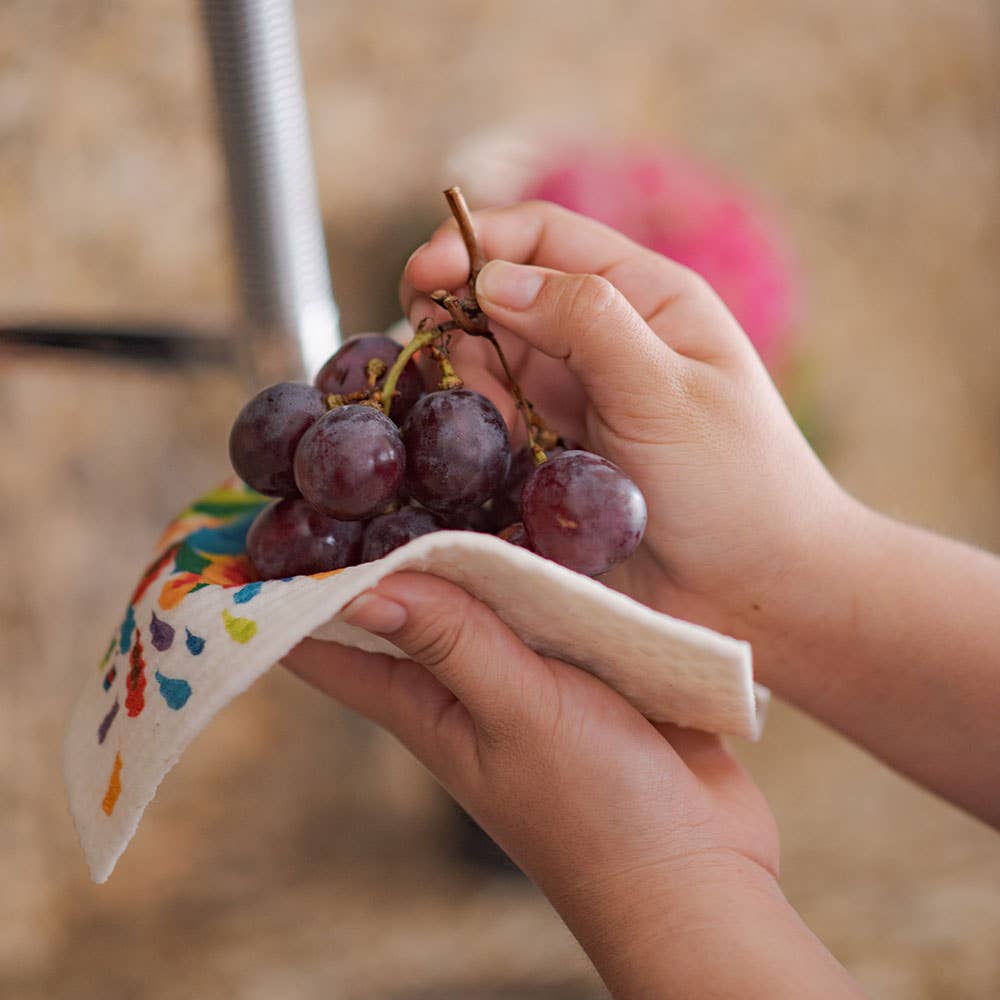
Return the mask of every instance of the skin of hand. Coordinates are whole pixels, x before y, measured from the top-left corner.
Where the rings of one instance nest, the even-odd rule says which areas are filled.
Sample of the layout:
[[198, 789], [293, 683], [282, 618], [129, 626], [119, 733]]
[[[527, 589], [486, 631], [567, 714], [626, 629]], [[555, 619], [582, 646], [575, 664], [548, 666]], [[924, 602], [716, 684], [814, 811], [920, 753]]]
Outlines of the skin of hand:
[[858, 995], [854, 985], [793, 912], [777, 886], [778, 838], [771, 813], [752, 780], [714, 735], [652, 724], [615, 692], [586, 672], [529, 650], [490, 609], [453, 584], [424, 574], [401, 573], [385, 579], [342, 611], [343, 620], [389, 638], [409, 659], [364, 653], [306, 639], [283, 662], [300, 677], [394, 733], [545, 892], [617, 997], [822, 997]]
[[[488, 262], [477, 279], [476, 295], [527, 396], [551, 427], [618, 464], [642, 488], [650, 514], [645, 539], [633, 556], [601, 579], [649, 606], [752, 642], [757, 677], [785, 698], [849, 736], [913, 779], [1000, 827], [1000, 754], [996, 753], [995, 720], [1000, 713], [1000, 688], [993, 665], [1000, 645], [1000, 559], [880, 516], [848, 496], [833, 480], [803, 438], [747, 337], [708, 285], [691, 271], [599, 224], [547, 203], [528, 203], [476, 213], [473, 219]], [[445, 318], [427, 295], [437, 288], [456, 289], [468, 278], [469, 256], [451, 219], [409, 259], [400, 291], [404, 308], [414, 325], [424, 317]], [[516, 428], [515, 410], [490, 346], [479, 338], [458, 337], [452, 356], [468, 386], [486, 393]]]
[[[851, 505], [803, 439], [749, 340], [709, 286], [694, 272], [638, 245], [605, 226], [544, 202], [475, 213], [475, 222], [488, 262], [477, 280], [477, 295], [524, 391], [549, 426], [619, 465], [641, 487], [651, 514], [642, 546], [627, 562], [601, 579], [651, 607], [737, 635], [764, 638], [767, 624], [786, 612], [796, 569]], [[455, 225], [448, 221], [408, 260], [400, 293], [404, 308], [414, 324], [424, 317], [447, 318], [426, 296], [431, 290], [461, 287], [468, 274], [468, 256]], [[459, 336], [452, 351], [456, 367], [468, 386], [490, 396], [516, 431], [518, 418], [489, 343]]]
[[[401, 660], [305, 641], [284, 660], [302, 678], [396, 734], [540, 887], [583, 945], [616, 996], [857, 996], [855, 985], [796, 916], [777, 886], [778, 841], [771, 814], [752, 781], [715, 736], [649, 723], [617, 693], [581, 670], [531, 652], [488, 608], [445, 580], [405, 572], [386, 579], [343, 611], [342, 619], [387, 637], [409, 658]], [[477, 292], [528, 394], [554, 428], [620, 464], [641, 485], [652, 515], [644, 544], [609, 581], [649, 604], [695, 618], [737, 623], [760, 595], [775, 590], [795, 546], [788, 536], [809, 528], [808, 516], [788, 497], [788, 467], [804, 467], [819, 516], [832, 516], [840, 495], [795, 429], [749, 344], [701, 279], [598, 225], [549, 206], [529, 205], [476, 216], [486, 253], [541, 266], [491, 262], [480, 275]], [[422, 293], [461, 286], [469, 264], [456, 230], [446, 225], [408, 262], [402, 296], [413, 321], [437, 309]], [[515, 412], [487, 343], [458, 337], [453, 358], [466, 383], [490, 396], [513, 426]], [[733, 505], [746, 506], [753, 523], [735, 548], [731, 520]], [[783, 518], [785, 548], [778, 560], [765, 534], [776, 517]], [[740, 582], [733, 561], [751, 577]]]

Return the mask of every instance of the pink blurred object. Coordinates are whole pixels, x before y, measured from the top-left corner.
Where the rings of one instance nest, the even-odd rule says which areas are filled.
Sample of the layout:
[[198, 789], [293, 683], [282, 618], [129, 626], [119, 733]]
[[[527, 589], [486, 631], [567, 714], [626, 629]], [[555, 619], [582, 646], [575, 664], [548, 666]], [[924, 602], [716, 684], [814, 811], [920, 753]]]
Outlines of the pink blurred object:
[[798, 297], [793, 265], [780, 233], [748, 195], [702, 166], [676, 153], [628, 147], [609, 152], [595, 151], [591, 145], [568, 147], [556, 153], [548, 150], [538, 172], [526, 180], [516, 200], [535, 198], [551, 201], [608, 224], [638, 242], [689, 267], [707, 279], [733, 313], [772, 372], [779, 370], [787, 356], [797, 312]]

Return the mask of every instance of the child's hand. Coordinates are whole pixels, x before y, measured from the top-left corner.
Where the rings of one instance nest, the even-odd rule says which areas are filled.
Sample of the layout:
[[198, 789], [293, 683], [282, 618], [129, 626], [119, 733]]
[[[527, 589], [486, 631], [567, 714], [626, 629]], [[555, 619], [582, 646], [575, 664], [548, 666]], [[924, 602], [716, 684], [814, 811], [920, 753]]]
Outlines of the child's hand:
[[[778, 839], [770, 812], [754, 784], [715, 736], [649, 723], [618, 694], [584, 671], [533, 653], [486, 607], [456, 586], [425, 574], [403, 573], [388, 578], [347, 607], [341, 618], [387, 637], [412, 659], [400, 660], [306, 640], [284, 662], [310, 683], [394, 732], [546, 893], [618, 996], [829, 996], [832, 983], [850, 989], [845, 975], [801, 925], [776, 886]], [[808, 969], [804, 987], [797, 974]]]
[[[784, 628], [779, 618], [798, 599], [785, 586], [798, 565], [810, 562], [843, 522], [850, 504], [805, 443], [746, 336], [707, 284], [692, 272], [597, 223], [543, 202], [475, 213], [475, 223], [488, 263], [476, 283], [479, 302], [500, 337], [525, 392], [552, 428], [619, 464], [642, 488], [650, 514], [643, 547], [604, 580], [653, 607], [753, 640], [758, 659], [767, 658], [767, 636]], [[424, 293], [461, 286], [468, 272], [468, 256], [453, 222], [447, 222], [408, 262], [402, 288], [403, 304], [414, 324], [426, 315], [445, 318]], [[516, 430], [517, 419], [489, 344], [460, 335], [453, 350], [457, 369], [470, 386], [491, 395]]]
[[[489, 263], [476, 283], [479, 303], [502, 338], [526, 393], [553, 427], [619, 464], [642, 488], [650, 513], [644, 544], [604, 580], [651, 606], [752, 641], [757, 676], [782, 694], [922, 783], [1000, 827], [1000, 756], [996, 752], [995, 722], [1000, 706], [996, 665], [1000, 639], [1000, 560], [881, 517], [847, 496], [831, 479], [798, 431], [749, 341], [713, 292], [692, 272], [591, 221], [550, 205], [533, 203], [476, 213], [478, 235]], [[451, 220], [408, 261], [401, 296], [412, 321], [437, 312], [425, 295], [438, 287], [452, 289], [466, 279], [469, 259]], [[500, 405], [509, 398], [486, 343], [459, 337], [454, 358], [460, 374]]]

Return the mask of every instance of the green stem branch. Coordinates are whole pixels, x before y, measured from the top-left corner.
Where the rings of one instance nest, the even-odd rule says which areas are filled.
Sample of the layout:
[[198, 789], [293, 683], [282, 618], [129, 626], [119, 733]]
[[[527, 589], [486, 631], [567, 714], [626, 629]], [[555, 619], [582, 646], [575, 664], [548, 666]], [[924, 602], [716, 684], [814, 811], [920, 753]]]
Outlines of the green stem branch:
[[388, 416], [398, 380], [406, 364], [415, 353], [422, 348], [430, 345], [443, 333], [439, 327], [422, 327], [417, 330], [413, 337], [403, 348], [389, 369], [381, 390], [383, 412]]

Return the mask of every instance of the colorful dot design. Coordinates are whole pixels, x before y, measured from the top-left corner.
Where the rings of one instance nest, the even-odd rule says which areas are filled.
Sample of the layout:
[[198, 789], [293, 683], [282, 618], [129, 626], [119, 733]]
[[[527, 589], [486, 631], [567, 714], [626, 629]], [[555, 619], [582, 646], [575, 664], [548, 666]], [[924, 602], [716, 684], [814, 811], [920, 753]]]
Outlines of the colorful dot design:
[[[169, 712], [182, 712], [197, 695], [197, 669], [186, 678], [180, 675], [197, 666], [211, 638], [185, 623], [184, 606], [188, 596], [210, 587], [233, 589], [233, 611], [223, 610], [220, 635], [238, 645], [250, 643], [258, 633], [258, 623], [243, 610], [262, 590], [263, 584], [254, 580], [245, 549], [246, 532], [259, 511], [270, 501], [233, 480], [196, 501], [169, 526], [160, 541], [159, 554], [145, 570], [99, 664], [98, 681], [107, 700], [95, 725], [97, 745], [118, 743], [100, 808], [110, 819], [122, 793], [128, 763], [122, 757], [120, 730], [150, 710], [150, 698]], [[139, 621], [140, 604], [147, 595], [156, 595], [152, 610], [147, 599]]]

